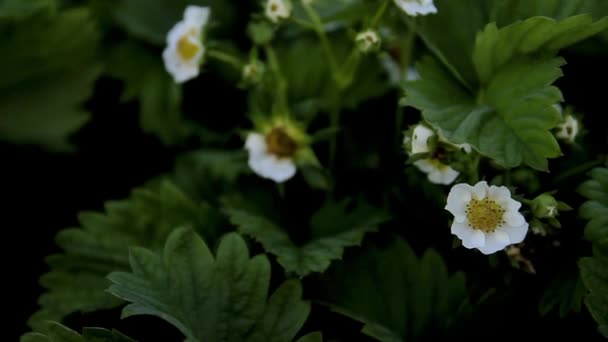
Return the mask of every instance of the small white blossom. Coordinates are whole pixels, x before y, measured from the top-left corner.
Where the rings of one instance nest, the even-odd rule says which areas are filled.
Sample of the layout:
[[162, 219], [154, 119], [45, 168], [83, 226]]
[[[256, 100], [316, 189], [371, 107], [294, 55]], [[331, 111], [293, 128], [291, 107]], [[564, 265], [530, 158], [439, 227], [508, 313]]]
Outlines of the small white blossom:
[[264, 72], [264, 66], [261, 62], [257, 61], [252, 61], [245, 65], [242, 70], [242, 79], [249, 84], [253, 84], [258, 83], [261, 79]]
[[558, 138], [564, 140], [570, 143], [574, 142], [578, 134], [579, 130], [579, 124], [578, 120], [571, 115], [567, 115], [562, 123], [557, 126], [558, 130], [554, 135]]
[[503, 249], [509, 245], [519, 243], [524, 240], [528, 230], [528, 224], [519, 212], [522, 203], [512, 199], [509, 189], [505, 187], [488, 186], [487, 182], [482, 181], [473, 186], [462, 183], [454, 185], [450, 191], [445, 209], [454, 215], [454, 220], [450, 231], [462, 240], [463, 246], [470, 249], [475, 247], [485, 254], [491, 254]]
[[448, 165], [442, 164], [439, 160], [435, 159], [422, 159], [415, 162], [414, 161], [414, 165], [418, 167], [418, 169], [427, 174], [428, 180], [435, 184], [439, 184], [448, 185], [454, 182], [458, 176], [459, 172], [455, 170]]
[[437, 9], [434, 4], [433, 0], [394, 0], [397, 6], [399, 7], [409, 15], [412, 16], [425, 15], [433, 13], [437, 13]]
[[421, 79], [421, 78], [416, 68], [411, 66], [407, 69], [406, 74], [406, 80], [409, 81], [416, 81]]
[[375, 50], [379, 47], [380, 43], [380, 37], [375, 31], [371, 30], [367, 30], [357, 34], [355, 40], [359, 49], [363, 53], [367, 53]]
[[428, 143], [428, 139], [435, 135], [434, 131], [423, 125], [419, 123], [414, 129], [412, 135], [412, 146], [411, 150], [412, 154], [422, 153], [426, 153], [432, 151]]
[[265, 134], [255, 133], [250, 133], [247, 137], [245, 147], [249, 153], [248, 163], [250, 167], [255, 173], [264, 178], [270, 179], [278, 183], [281, 183], [293, 177], [296, 172], [296, 165], [294, 159], [295, 154], [298, 147], [296, 143], [292, 138], [288, 136], [285, 130], [280, 128], [274, 128]]
[[177, 23], [169, 32], [167, 36], [167, 46], [163, 53], [163, 58], [166, 69], [173, 77], [176, 83], [182, 83], [198, 76], [201, 62], [205, 52], [205, 48], [202, 42], [202, 32], [207, 23], [210, 11], [208, 7], [188, 6], [185, 10], [183, 20]]
[[282, 20], [289, 18], [291, 14], [291, 5], [285, 0], [267, 0], [265, 8], [265, 14], [268, 19], [273, 23], [277, 23]]

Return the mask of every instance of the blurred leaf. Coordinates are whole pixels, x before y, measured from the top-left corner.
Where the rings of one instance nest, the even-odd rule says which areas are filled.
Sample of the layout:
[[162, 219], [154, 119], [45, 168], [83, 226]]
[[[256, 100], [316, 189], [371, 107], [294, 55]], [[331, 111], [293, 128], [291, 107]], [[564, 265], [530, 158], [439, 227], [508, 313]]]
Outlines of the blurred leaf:
[[564, 318], [569, 312], [580, 312], [582, 304], [586, 291], [577, 269], [573, 272], [568, 272], [564, 271], [560, 273], [553, 279], [549, 283], [543, 294], [539, 303], [539, 313], [543, 316], [554, 310], [558, 310], [560, 318]]
[[20, 20], [40, 11], [44, 10], [51, 12], [55, 10], [55, 1], [53, 0], [0, 0], [0, 23], [4, 20]]
[[168, 237], [164, 250], [160, 255], [141, 248], [132, 248], [130, 260], [133, 273], [116, 272], [108, 276], [114, 284], [108, 290], [113, 294], [132, 303], [123, 308], [123, 317], [138, 315], [151, 315], [156, 316], [174, 325], [192, 342], [199, 341], [291, 341], [301, 328], [310, 311], [310, 304], [301, 300], [302, 291], [300, 283], [294, 280], [286, 281], [267, 299], [270, 277], [270, 265], [264, 254], [250, 258], [246, 244], [238, 234], [231, 233], [221, 239], [215, 258], [204, 242], [193, 230], [185, 228], [176, 230]]
[[594, 244], [593, 257], [580, 258], [579, 265], [583, 282], [589, 292], [584, 300], [589, 311], [598, 324], [598, 329], [604, 336], [608, 338], [608, 168], [597, 168], [591, 171], [591, 179], [583, 183], [579, 188], [579, 192], [589, 200], [579, 208], [579, 214], [585, 219], [589, 220], [585, 229], [585, 238]]
[[226, 150], [202, 149], [181, 155], [177, 160], [174, 172], [172, 178], [177, 185], [191, 197], [199, 200], [203, 200], [215, 203], [222, 193], [235, 187], [238, 177], [242, 174], [250, 172], [247, 163], [247, 154], [245, 150]]
[[106, 203], [106, 214], [88, 212], [82, 213], [80, 219], [82, 227], [63, 230], [57, 235], [56, 240], [65, 253], [48, 257], [51, 271], [41, 277], [41, 285], [48, 290], [40, 297], [39, 302], [42, 308], [30, 318], [29, 325], [42, 332], [44, 321], [51, 320], [61, 321], [68, 314], [78, 311], [90, 311], [115, 307], [121, 302], [104, 291], [109, 284], [105, 278], [111, 271], [128, 269], [128, 246], [142, 246], [152, 248], [161, 248], [167, 235], [174, 229], [181, 226], [193, 227], [212, 240], [216, 234], [215, 229], [218, 216], [208, 205], [194, 203], [172, 184], [165, 181], [157, 190], [141, 189], [134, 191], [130, 199], [121, 201], [113, 201]]
[[237, 226], [240, 233], [250, 236], [262, 244], [266, 251], [277, 256], [277, 260], [287, 272], [293, 272], [302, 277], [314, 272], [323, 272], [330, 266], [331, 262], [341, 258], [345, 248], [360, 245], [366, 233], [376, 231], [378, 225], [389, 219], [389, 215], [385, 211], [372, 207], [365, 203], [359, 203], [353, 208], [349, 210], [350, 200], [346, 200], [339, 202], [331, 202], [327, 204], [312, 216], [310, 224], [311, 238], [304, 245], [296, 245], [286, 231], [266, 218], [232, 203], [228, 202], [225, 211], [233, 224]]
[[310, 187], [323, 190], [327, 190], [331, 189], [332, 183], [331, 177], [327, 171], [317, 166], [309, 165], [305, 165], [300, 168], [305, 180]]
[[83, 336], [74, 331], [56, 322], [50, 321], [46, 323], [46, 328], [44, 333], [37, 332], [24, 334], [19, 341], [24, 342], [133, 342], [135, 341], [115, 330], [110, 331], [102, 328], [83, 328]]
[[233, 24], [234, 9], [231, 2], [222, 0], [159, 0], [155, 1], [145, 0], [117, 0], [117, 4], [113, 8], [113, 15], [118, 24], [134, 36], [147, 42], [156, 45], [164, 45], [166, 41], [166, 36], [169, 31], [177, 22], [182, 20], [185, 8], [190, 5], [203, 6], [208, 6], [211, 8], [210, 27], [213, 30], [215, 26], [223, 29], [230, 28]]
[[445, 265], [439, 254], [433, 250], [427, 250], [422, 257], [418, 258], [410, 247], [402, 240], [397, 238], [386, 248], [372, 248], [355, 257], [335, 264], [320, 280], [320, 301], [334, 311], [364, 323], [362, 332], [382, 342], [419, 341], [426, 337], [441, 340], [448, 337], [448, 330], [470, 306], [463, 272], [449, 276]]
[[5, 26], [0, 23], [0, 113], [0, 138], [11, 142], [26, 144], [41, 144], [53, 150], [67, 150], [72, 147], [68, 142], [68, 136], [76, 131], [89, 120], [89, 114], [80, 108], [83, 102], [88, 99], [92, 92], [94, 83], [100, 71], [95, 58], [99, 35], [89, 12], [85, 8], [65, 11], [58, 15], [35, 16], [23, 21]]
[[176, 144], [183, 141], [188, 132], [181, 111], [182, 92], [180, 86], [176, 84], [164, 68], [161, 58], [149, 49], [133, 42], [127, 42], [115, 48], [111, 53], [108, 64], [108, 72], [112, 76], [125, 82], [125, 90], [122, 99], [126, 101], [137, 99], [140, 105], [140, 125], [145, 132], [155, 134], [165, 144]]
[[[367, 100], [384, 94], [390, 87], [384, 70], [381, 65], [380, 60], [374, 56], [362, 56], [358, 71], [355, 75], [352, 84], [342, 92], [349, 95], [336, 98], [336, 91], [332, 73], [323, 50], [316, 37], [303, 35], [279, 45], [277, 49], [277, 54], [283, 73], [288, 81], [288, 90], [291, 103], [295, 105], [308, 102], [314, 100], [318, 108], [310, 107], [314, 110], [329, 110], [338, 100], [341, 106], [347, 108], [355, 108], [361, 103]], [[332, 48], [339, 64], [342, 65], [348, 58], [354, 47], [349, 38], [343, 32], [338, 32], [330, 36]], [[301, 56], [306, 56], [306, 63], [302, 63]]]
[[[608, 311], [608, 259], [606, 255], [601, 256], [597, 256], [582, 258], [579, 262], [579, 266], [581, 270], [582, 280], [589, 292], [586, 296], [585, 301], [586, 306], [592, 316], [598, 324], [598, 330], [606, 337], [608, 337]], [[608, 241], [605, 241], [602, 248], [608, 252]]]
[[[592, 13], [592, 4], [597, 0], [546, 0], [540, 1], [518, 0], [490, 0], [490, 22], [496, 22], [499, 27], [508, 25], [519, 20], [524, 20], [536, 16], [544, 16], [559, 20], [579, 14]], [[603, 2], [603, 0], [599, 0], [598, 2]]]
[[[366, 6], [364, 1], [358, 0], [334, 0], [332, 1], [316, 1], [312, 2], [312, 6], [320, 17], [326, 32], [335, 31], [352, 25], [361, 20], [361, 13], [370, 8]], [[300, 20], [311, 22], [308, 15], [299, 1], [294, 1], [293, 17]], [[287, 30], [297, 31], [302, 29], [296, 26], [287, 28]]]
[[321, 332], [313, 332], [315, 333], [310, 333], [298, 339], [296, 342], [323, 342], [323, 338]]

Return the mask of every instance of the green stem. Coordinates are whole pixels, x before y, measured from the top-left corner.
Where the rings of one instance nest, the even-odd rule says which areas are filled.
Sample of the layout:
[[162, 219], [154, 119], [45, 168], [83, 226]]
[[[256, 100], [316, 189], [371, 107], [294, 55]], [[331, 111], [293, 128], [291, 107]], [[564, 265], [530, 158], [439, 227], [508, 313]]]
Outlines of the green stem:
[[372, 20], [370, 26], [370, 28], [375, 28], [377, 27], [387, 8], [390, 1], [391, 0], [384, 0]]
[[316, 12], [311, 6], [307, 4], [302, 4], [305, 10], [311, 21], [313, 31], [315, 31], [319, 38], [323, 49], [329, 64], [330, 69], [333, 77], [336, 82], [339, 77], [338, 72], [338, 67], [335, 56], [330, 44], [321, 20], [320, 16]]
[[315, 31], [316, 29], [314, 25], [310, 22], [296, 18], [292, 18], [291, 20], [296, 24], [302, 27], [303, 28]]
[[471, 163], [470, 162], [469, 174], [470, 184], [474, 185], [479, 182], [479, 166], [481, 158], [481, 157], [478, 153], [474, 152], [471, 153], [475, 153], [475, 154]]
[[[331, 129], [337, 130], [339, 129], [340, 113], [340, 107], [339, 102], [340, 94], [337, 90], [337, 95], [333, 105], [330, 111], [330, 125]], [[335, 161], [336, 152], [337, 148], [337, 140], [338, 134], [335, 134], [330, 141], [329, 162], [330, 169], [334, 169], [333, 168]]]
[[274, 74], [277, 80], [277, 89], [276, 110], [282, 115], [289, 115], [288, 99], [287, 92], [287, 82], [281, 71], [279, 63], [273, 48], [269, 45], [265, 45], [265, 50], [269, 63], [270, 69]]
[[553, 181], [554, 185], [555, 184], [559, 183], [569, 178], [588, 171], [593, 168], [598, 166], [603, 165], [604, 161], [602, 160], [594, 160], [580, 165], [567, 170], [557, 176]]
[[218, 50], [210, 50], [206, 52], [207, 56], [213, 59], [220, 61], [229, 65], [240, 71], [242, 70], [244, 63], [242, 62], [236, 57], [222, 51]]
[[413, 20], [410, 26], [410, 29], [407, 34], [404, 45], [402, 47], [401, 59], [400, 61], [402, 66], [405, 68], [406, 72], [410, 65], [411, 61], [413, 46], [415, 41], [416, 33], [416, 24]]

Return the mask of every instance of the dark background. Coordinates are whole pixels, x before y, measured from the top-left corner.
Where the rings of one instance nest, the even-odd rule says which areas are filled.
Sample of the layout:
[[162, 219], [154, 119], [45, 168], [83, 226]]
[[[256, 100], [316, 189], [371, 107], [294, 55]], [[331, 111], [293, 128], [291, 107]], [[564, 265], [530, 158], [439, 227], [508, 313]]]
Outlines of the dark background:
[[[104, 201], [127, 197], [132, 189], [162, 172], [170, 171], [177, 151], [165, 148], [153, 137], [144, 134], [139, 130], [137, 111], [133, 104], [120, 104], [121, 83], [105, 79], [98, 82], [95, 97], [86, 105], [93, 111], [93, 120], [73, 138], [79, 150], [72, 154], [51, 153], [36, 147], [0, 143], [0, 195], [5, 203], [0, 211], [3, 233], [3, 261], [4, 267], [2, 279], [4, 301], [9, 303], [3, 310], [8, 316], [3, 325], [9, 331], [1, 333], [8, 340], [16, 340], [18, 336], [27, 331], [26, 320], [37, 308], [37, 297], [42, 293], [36, 279], [47, 270], [44, 260], [45, 256], [58, 251], [52, 238], [61, 229], [77, 225], [77, 213], [82, 210], [102, 210]], [[514, 298], [504, 298], [505, 302], [510, 301], [501, 315], [488, 318], [498, 322], [497, 327], [466, 325], [472, 329], [480, 328], [484, 337], [493, 335], [498, 340], [539, 336], [547, 340], [553, 338], [560, 339], [573, 334], [581, 340], [602, 340], [594, 332], [596, 326], [584, 308], [582, 314], [568, 316], [561, 320], [554, 312], [543, 319], [537, 315], [537, 289], [517, 289], [524, 295]], [[565, 76], [558, 84], [564, 93], [566, 101], [585, 114], [585, 125], [594, 131], [586, 138], [594, 150], [606, 152], [606, 94], [605, 82], [608, 78], [608, 65], [604, 56], [592, 57], [575, 51], [564, 54], [569, 64], [564, 68]], [[208, 112], [227, 110], [219, 103], [244, 101], [244, 96], [237, 91], [227, 94], [221, 80], [213, 80], [214, 86], [208, 88], [204, 98], [213, 99]], [[167, 333], [166, 342], [179, 338], [172, 329], [154, 318], [154, 326], [145, 326], [149, 332], [132, 335], [144, 340], [158, 340], [159, 332]], [[128, 328], [118, 320], [118, 310], [90, 319], [94, 321], [104, 321], [128, 333], [149, 322], [146, 318], [134, 318], [135, 325]], [[319, 319], [334, 319], [334, 328], [358, 329], [357, 325], [317, 308]], [[360, 110], [380, 106], [394, 107], [394, 94], [388, 94], [387, 98], [375, 100]], [[533, 286], [544, 281], [524, 274]], [[357, 183], [356, 179], [348, 180], [349, 172], [339, 175], [343, 181]], [[584, 175], [572, 181], [572, 185], [584, 179]], [[391, 126], [391, 118], [384, 125]]]

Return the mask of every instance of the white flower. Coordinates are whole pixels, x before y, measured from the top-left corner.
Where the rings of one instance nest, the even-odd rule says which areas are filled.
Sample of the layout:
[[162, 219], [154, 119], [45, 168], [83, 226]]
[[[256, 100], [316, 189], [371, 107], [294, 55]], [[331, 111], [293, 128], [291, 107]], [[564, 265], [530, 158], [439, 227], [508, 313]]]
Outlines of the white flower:
[[273, 23], [277, 23], [282, 20], [289, 18], [291, 14], [291, 7], [289, 3], [285, 0], [267, 0], [265, 8], [265, 14], [268, 19]]
[[558, 130], [555, 134], [557, 138], [564, 140], [568, 142], [573, 143], [574, 142], [579, 131], [579, 124], [578, 120], [571, 115], [567, 115], [562, 123], [557, 126]]
[[409, 81], [416, 81], [421, 79], [421, 78], [416, 68], [411, 66], [407, 69], [406, 74], [406, 80]]
[[357, 34], [355, 40], [359, 49], [363, 53], [367, 53], [373, 51], [379, 47], [380, 43], [380, 37], [375, 31], [371, 30], [367, 30]]
[[202, 31], [208, 20], [210, 11], [208, 7], [188, 6], [185, 11], [183, 20], [177, 23], [169, 32], [167, 36], [167, 46], [163, 53], [163, 58], [166, 69], [173, 77], [176, 83], [182, 83], [198, 76], [199, 72], [200, 64], [205, 52], [205, 48], [202, 42]]
[[433, 183], [438, 184], [448, 185], [452, 183], [459, 176], [459, 172], [455, 170], [448, 165], [443, 164], [439, 160], [435, 159], [422, 159], [415, 162], [414, 161], [414, 165], [418, 167], [422, 172], [426, 173], [429, 181]]
[[257, 61], [252, 61], [244, 66], [242, 70], [242, 79], [246, 82], [252, 84], [258, 83], [261, 79], [264, 72], [264, 66], [261, 62]]
[[430, 152], [430, 147], [427, 140], [435, 135], [434, 131], [423, 125], [419, 124], [414, 128], [412, 136], [412, 146], [411, 150], [412, 154], [423, 153]]
[[437, 9], [434, 4], [432, 0], [394, 0], [397, 6], [401, 8], [404, 11], [410, 16], [425, 15], [433, 13], [437, 13]]
[[463, 246], [470, 249], [475, 247], [485, 254], [493, 254], [509, 245], [519, 243], [524, 240], [528, 230], [528, 224], [519, 212], [521, 203], [512, 199], [510, 192], [506, 187], [488, 186], [487, 182], [482, 181], [473, 186], [463, 183], [454, 185], [450, 191], [445, 209], [454, 215], [454, 221], [451, 227], [451, 232], [461, 239]]
[[249, 153], [248, 163], [250, 167], [255, 173], [264, 178], [270, 179], [278, 183], [284, 182], [294, 176], [296, 172], [296, 165], [294, 160], [294, 156], [298, 147], [296, 142], [290, 137], [289, 137], [284, 129], [280, 127], [276, 127], [266, 134], [255, 133], [251, 133], [247, 136], [245, 147]]

